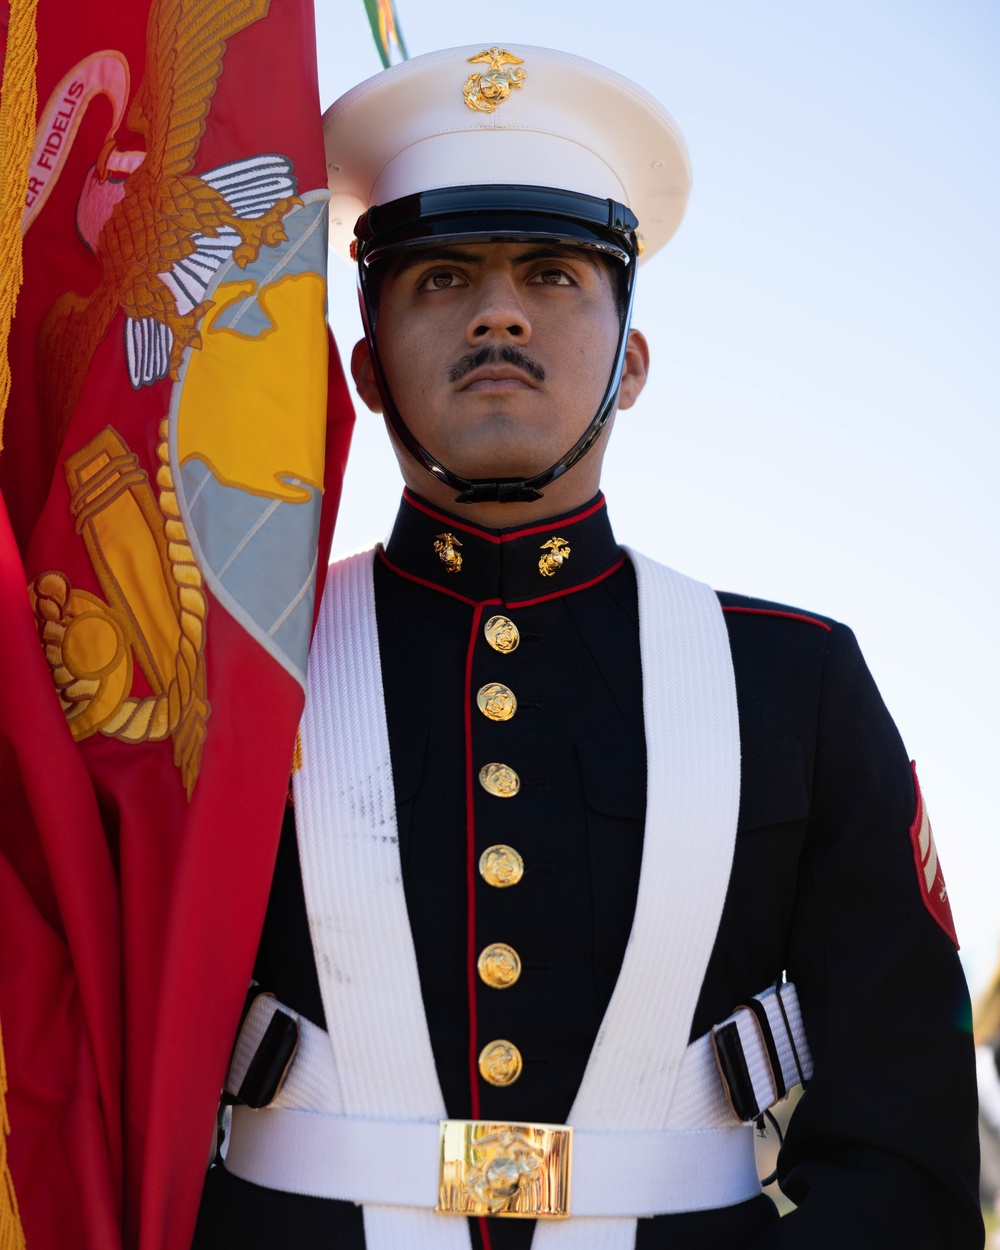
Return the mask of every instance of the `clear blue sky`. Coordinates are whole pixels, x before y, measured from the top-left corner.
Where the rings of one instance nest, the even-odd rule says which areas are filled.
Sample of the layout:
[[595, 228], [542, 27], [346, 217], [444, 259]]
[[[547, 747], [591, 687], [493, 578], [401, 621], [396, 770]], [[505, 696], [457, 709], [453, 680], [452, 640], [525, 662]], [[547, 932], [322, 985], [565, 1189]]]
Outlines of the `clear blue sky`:
[[[1000, 953], [1000, 867], [997, 619], [998, 455], [1000, 236], [1000, 9], [984, 0], [844, 0], [834, 5], [805, 0], [733, 0], [629, 5], [512, 0], [492, 9], [451, 0], [396, 0], [411, 55], [464, 43], [553, 45], [603, 62], [653, 91], [677, 119], [691, 149], [696, 180], [688, 214], [674, 242], [642, 270], [634, 323], [646, 332], [654, 355], [650, 383], [637, 408], [619, 418], [603, 481], [618, 538], [716, 586], [814, 609], [852, 624], [921, 775], [973, 989], [981, 987]], [[378, 419], [361, 410], [335, 545], [337, 555], [384, 536], [394, 514], [400, 483]], [[317, 0], [323, 105], [380, 68], [360, 0]], [[337, 261], [331, 272], [331, 320], [343, 354], [360, 334], [352, 275]]]

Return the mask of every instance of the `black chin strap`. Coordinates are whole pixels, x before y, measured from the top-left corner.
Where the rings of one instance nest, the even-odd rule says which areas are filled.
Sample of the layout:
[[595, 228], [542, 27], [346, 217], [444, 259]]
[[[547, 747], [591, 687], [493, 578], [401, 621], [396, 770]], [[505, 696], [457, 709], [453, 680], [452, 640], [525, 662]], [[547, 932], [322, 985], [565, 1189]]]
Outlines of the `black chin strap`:
[[398, 440], [416, 461], [437, 479], [459, 492], [454, 499], [457, 503], [530, 502], [542, 498], [544, 488], [568, 471], [593, 447], [614, 411], [625, 363], [635, 286], [634, 278], [635, 262], [634, 257], [625, 276], [627, 295], [626, 307], [621, 318], [617, 349], [605, 393], [595, 415], [579, 439], [547, 470], [525, 479], [468, 479], [451, 471], [427, 451], [412, 434], [395, 404], [376, 346], [374, 309], [369, 309], [369, 293], [363, 275], [363, 266], [359, 265], [359, 297], [366, 338], [384, 414]]

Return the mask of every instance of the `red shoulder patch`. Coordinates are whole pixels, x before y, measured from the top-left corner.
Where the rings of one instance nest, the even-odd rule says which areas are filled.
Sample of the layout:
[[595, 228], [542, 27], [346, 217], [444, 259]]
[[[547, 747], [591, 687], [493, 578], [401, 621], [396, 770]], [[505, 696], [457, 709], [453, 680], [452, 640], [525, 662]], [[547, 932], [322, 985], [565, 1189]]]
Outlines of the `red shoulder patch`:
[[947, 890], [929, 819], [917, 776], [915, 763], [911, 763], [916, 797], [916, 810], [909, 831], [920, 890], [925, 906], [958, 950], [959, 945]]

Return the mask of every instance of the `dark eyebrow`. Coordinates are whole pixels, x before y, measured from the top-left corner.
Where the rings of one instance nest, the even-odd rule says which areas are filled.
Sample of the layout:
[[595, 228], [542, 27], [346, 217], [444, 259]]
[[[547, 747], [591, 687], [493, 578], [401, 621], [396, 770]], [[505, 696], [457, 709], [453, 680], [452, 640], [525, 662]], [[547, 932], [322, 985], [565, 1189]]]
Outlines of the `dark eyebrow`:
[[593, 268], [598, 270], [602, 269], [601, 263], [593, 253], [587, 248], [566, 246], [555, 243], [541, 243], [536, 245], [532, 245], [523, 252], [519, 253], [512, 258], [512, 263], [516, 265], [543, 259], [564, 260], [569, 261], [582, 260]]
[[482, 264], [481, 260], [469, 251], [445, 248], [426, 248], [401, 251], [396, 258], [392, 274], [398, 276], [419, 265], [446, 262], [465, 264]]

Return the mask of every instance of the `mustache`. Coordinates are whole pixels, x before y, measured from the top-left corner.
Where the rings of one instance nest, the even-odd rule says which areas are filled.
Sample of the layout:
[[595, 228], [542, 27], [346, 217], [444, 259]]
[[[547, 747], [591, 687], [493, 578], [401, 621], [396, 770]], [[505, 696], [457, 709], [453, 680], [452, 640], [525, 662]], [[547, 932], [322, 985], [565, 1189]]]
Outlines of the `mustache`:
[[465, 355], [453, 364], [448, 371], [448, 381], [456, 384], [474, 370], [485, 365], [508, 364], [518, 368], [536, 381], [541, 382], [545, 380], [545, 371], [542, 365], [535, 361], [520, 348], [509, 345], [490, 345]]

